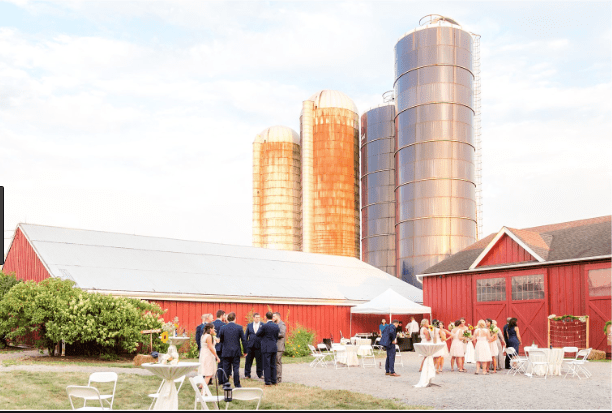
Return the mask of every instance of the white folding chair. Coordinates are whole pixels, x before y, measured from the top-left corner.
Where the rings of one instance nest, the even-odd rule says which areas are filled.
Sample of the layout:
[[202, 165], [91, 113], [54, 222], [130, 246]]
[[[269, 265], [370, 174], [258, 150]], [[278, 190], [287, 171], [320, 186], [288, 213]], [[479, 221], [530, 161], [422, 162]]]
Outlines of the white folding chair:
[[506, 347], [504, 350], [510, 359], [510, 363], [511, 369], [506, 374], [513, 373], [514, 376], [517, 373], [525, 372], [525, 367], [527, 360], [526, 358], [523, 358], [518, 355], [513, 347]]
[[[324, 355], [324, 357], [321, 361], [326, 367], [328, 362], [332, 362], [333, 357], [333, 353], [332, 352], [328, 350], [327, 346], [323, 343], [319, 343], [317, 346], [318, 352], [323, 355]], [[326, 359], [330, 358], [329, 359], [329, 360]]]
[[[156, 392], [157, 393], [150, 394], [147, 396], [153, 398], [152, 402], [149, 408], [150, 411], [153, 407], [161, 391], [162, 387], [165, 382], [163, 379], [159, 387]], [[179, 384], [178, 390], [177, 391], [177, 395], [180, 391], [185, 379], [184, 375], [174, 380], [174, 385]]]
[[[321, 364], [323, 360], [326, 356], [320, 352], [313, 346], [309, 344], [308, 347], [311, 351], [311, 356], [314, 356], [314, 360], [308, 365], [313, 368]], [[324, 365], [326, 368], [326, 362]]]
[[544, 379], [547, 379], [548, 370], [549, 364], [547, 358], [546, 353], [540, 349], [532, 348], [529, 351], [529, 362], [531, 366], [531, 374], [525, 374], [531, 378], [535, 375], [535, 371], [538, 366], [543, 366], [545, 371]]
[[[568, 363], [575, 360], [576, 358], [576, 353], [580, 350], [576, 347], [563, 347], [563, 352], [562, 369], [564, 366], [568, 369], [567, 363]], [[569, 354], [573, 354], [575, 355], [568, 357], [567, 355]]]
[[[395, 361], [396, 360], [395, 364], [399, 364], [403, 367], [405, 367], [404, 366], [400, 350], [398, 345], [396, 343], [395, 347], [396, 351]], [[399, 357], [399, 363], [397, 361]]]
[[577, 376], [581, 380], [580, 373], [585, 374], [585, 378], [589, 378], [592, 375], [585, 366], [587, 362], [588, 357], [592, 349], [591, 348], [578, 351], [574, 360], [567, 363], [569, 369], [564, 377], [565, 379], [571, 371], [572, 376]]
[[[113, 383], [113, 389], [111, 394], [100, 394], [100, 398], [109, 404], [109, 408], [112, 409], [118, 376], [116, 372], [95, 372], [90, 374], [87, 386], [94, 387], [91, 383]], [[85, 407], [88, 400], [96, 400], [95, 396], [94, 398], [84, 398], [84, 402], [83, 407]]]
[[[376, 367], [376, 361], [374, 353], [372, 346], [368, 345], [361, 345], [358, 349], [364, 351], [361, 358], [362, 362], [362, 366], [364, 369], [367, 365], [368, 366]], [[370, 359], [372, 360], [372, 364], [368, 363], [366, 365], [366, 360], [368, 360]]]
[[[109, 408], [105, 408], [103, 404], [101, 396], [97, 388], [89, 386], [78, 386], [70, 385], [66, 387], [66, 389], [68, 395], [72, 410], [112, 410]], [[73, 397], [78, 398], [82, 398], [88, 400], [96, 400], [100, 403], [100, 407], [87, 407], [75, 408], [72, 399]]]
[[383, 348], [382, 347], [379, 343], [381, 339], [381, 337], [379, 337], [375, 339], [375, 344], [372, 345], [373, 349], [377, 349], [378, 351], [382, 351]]
[[[213, 403], [215, 410], [219, 410], [218, 402], [224, 400], [224, 396], [213, 396], [210, 391], [207, 385], [206, 385], [202, 376], [196, 376], [194, 377], [190, 377], [189, 380], [191, 385], [194, 390], [195, 394], [194, 410], [197, 410], [197, 406], [198, 402], [200, 403], [202, 410], [210, 410], [206, 403]], [[200, 390], [197, 385], [202, 385], [202, 389]]]
[[[255, 410], [258, 410], [260, 404], [263, 397], [263, 390], [260, 388], [235, 388], [232, 392], [232, 400], [248, 401], [252, 401], [256, 400], [258, 401]], [[226, 411], [228, 408], [230, 403], [226, 403]]]

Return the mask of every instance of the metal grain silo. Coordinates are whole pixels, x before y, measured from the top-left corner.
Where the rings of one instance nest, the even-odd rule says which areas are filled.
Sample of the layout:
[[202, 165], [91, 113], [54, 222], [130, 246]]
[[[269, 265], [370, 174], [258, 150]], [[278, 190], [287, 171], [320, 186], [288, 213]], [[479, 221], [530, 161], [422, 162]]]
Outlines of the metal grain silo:
[[395, 165], [394, 157], [395, 147], [395, 108], [393, 98], [393, 91], [385, 93], [385, 103], [366, 111], [361, 117], [361, 164], [362, 260], [392, 275], [396, 276], [395, 247]]
[[359, 237], [360, 220], [359, 215], [359, 120], [357, 108], [350, 98], [341, 92], [330, 90], [322, 90], [304, 101], [300, 118], [302, 157], [302, 185], [303, 189], [302, 210], [303, 251], [360, 258]]
[[425, 24], [401, 37], [395, 46], [396, 158], [396, 269], [398, 277], [416, 286], [421, 286], [415, 275], [475, 242], [477, 237], [476, 168], [476, 145], [474, 137], [475, 110], [473, 97], [475, 82], [473, 67], [474, 35], [464, 30], [454, 20], [437, 15], [428, 15]]
[[256, 136], [253, 146], [253, 246], [276, 249], [301, 251], [301, 175], [300, 142], [299, 135], [292, 129], [282, 126], [274, 126], [266, 129]]

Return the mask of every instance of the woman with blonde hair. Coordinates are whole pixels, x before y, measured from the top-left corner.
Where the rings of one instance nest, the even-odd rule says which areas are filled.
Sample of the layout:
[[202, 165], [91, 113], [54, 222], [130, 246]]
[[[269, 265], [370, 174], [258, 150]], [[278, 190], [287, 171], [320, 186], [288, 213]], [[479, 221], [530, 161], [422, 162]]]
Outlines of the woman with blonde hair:
[[[421, 322], [420, 337], [421, 343], [432, 343], [432, 336], [430, 335], [429, 328], [429, 320], [424, 318]], [[419, 371], [420, 373], [422, 370], [423, 366], [425, 359], [426, 358], [423, 358]]]
[[492, 358], [490, 348], [489, 341], [491, 338], [490, 330], [486, 328], [485, 320], [480, 319], [477, 324], [477, 328], [475, 331], [474, 336], [477, 342], [475, 347], [476, 359], [476, 370], [475, 374], [478, 375], [479, 366], [482, 370], [482, 374], [487, 375], [486, 369]]
[[447, 357], [448, 358], [450, 354], [446, 342], [451, 337], [450, 333], [451, 332], [444, 328], [444, 324], [440, 321], [435, 320], [433, 323], [434, 327], [438, 327], [437, 328], [434, 333], [438, 338], [437, 342], [446, 344], [439, 351], [434, 354], [435, 365], [436, 369], [436, 373], [442, 373], [444, 362], [444, 358]]

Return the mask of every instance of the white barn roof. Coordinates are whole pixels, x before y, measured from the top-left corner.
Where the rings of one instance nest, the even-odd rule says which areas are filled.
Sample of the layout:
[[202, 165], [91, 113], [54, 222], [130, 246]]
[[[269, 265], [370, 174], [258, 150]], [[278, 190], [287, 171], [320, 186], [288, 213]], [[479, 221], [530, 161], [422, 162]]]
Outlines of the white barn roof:
[[18, 224], [51, 276], [72, 279], [81, 289], [148, 299], [194, 301], [261, 302], [308, 304], [353, 305], [370, 300], [390, 288], [412, 301], [423, 303], [421, 290], [355, 258], [202, 242], [27, 224]]

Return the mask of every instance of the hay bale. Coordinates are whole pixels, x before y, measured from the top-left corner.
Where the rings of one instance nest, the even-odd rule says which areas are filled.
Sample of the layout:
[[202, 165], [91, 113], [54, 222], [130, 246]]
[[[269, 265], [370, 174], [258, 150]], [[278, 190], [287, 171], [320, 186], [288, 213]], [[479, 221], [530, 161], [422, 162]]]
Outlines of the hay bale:
[[589, 360], [605, 360], [606, 358], [606, 353], [603, 351], [593, 349], [590, 353], [588, 359]]
[[149, 355], [139, 354], [138, 355], [134, 357], [134, 365], [138, 367], [139, 366], [140, 366], [144, 363], [153, 363], [157, 362], [157, 359]]

